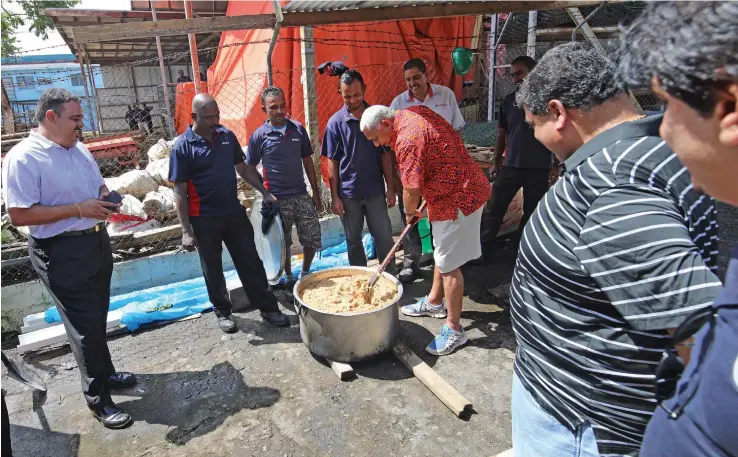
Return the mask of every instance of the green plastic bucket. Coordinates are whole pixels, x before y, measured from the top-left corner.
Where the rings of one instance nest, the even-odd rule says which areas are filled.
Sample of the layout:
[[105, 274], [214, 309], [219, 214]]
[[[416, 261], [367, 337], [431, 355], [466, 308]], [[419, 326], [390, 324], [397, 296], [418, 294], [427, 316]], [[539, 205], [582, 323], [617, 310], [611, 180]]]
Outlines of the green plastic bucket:
[[419, 233], [421, 239], [422, 253], [425, 254], [431, 254], [433, 251], [433, 246], [431, 232], [431, 227], [428, 218], [421, 218], [418, 223], [418, 227]]

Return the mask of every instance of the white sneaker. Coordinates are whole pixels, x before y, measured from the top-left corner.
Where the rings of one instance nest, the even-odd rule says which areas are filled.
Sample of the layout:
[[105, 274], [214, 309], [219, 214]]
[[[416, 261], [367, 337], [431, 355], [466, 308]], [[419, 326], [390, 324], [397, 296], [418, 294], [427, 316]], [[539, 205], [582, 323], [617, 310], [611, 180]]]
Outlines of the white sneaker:
[[432, 305], [428, 300], [427, 295], [422, 298], [420, 299], [416, 303], [404, 306], [401, 309], [402, 313], [407, 316], [416, 317], [427, 316], [437, 318], [445, 318], [447, 314], [445, 297], [440, 305]]

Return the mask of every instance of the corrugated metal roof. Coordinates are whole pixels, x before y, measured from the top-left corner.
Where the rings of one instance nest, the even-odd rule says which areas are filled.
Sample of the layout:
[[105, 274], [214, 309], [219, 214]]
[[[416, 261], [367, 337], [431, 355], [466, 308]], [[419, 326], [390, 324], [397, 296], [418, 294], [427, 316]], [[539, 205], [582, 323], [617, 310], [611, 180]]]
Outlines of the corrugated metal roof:
[[459, 3], [479, 3], [475, 1], [436, 1], [430, 0], [426, 1], [420, 0], [363, 1], [351, 0], [291, 0], [288, 4], [282, 7], [283, 12], [317, 12], [347, 10], [392, 7], [402, 8], [411, 7], [419, 5], [437, 5]]

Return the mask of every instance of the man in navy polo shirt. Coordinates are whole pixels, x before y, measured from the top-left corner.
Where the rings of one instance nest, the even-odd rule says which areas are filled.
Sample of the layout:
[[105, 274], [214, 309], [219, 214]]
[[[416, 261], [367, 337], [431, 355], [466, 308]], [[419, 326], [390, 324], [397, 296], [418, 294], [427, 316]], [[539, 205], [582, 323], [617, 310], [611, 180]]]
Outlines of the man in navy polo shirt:
[[232, 316], [232, 305], [228, 296], [222, 265], [222, 243], [226, 245], [245, 291], [252, 304], [260, 308], [263, 319], [277, 326], [289, 326], [289, 320], [279, 309], [276, 298], [269, 288], [263, 264], [257, 253], [254, 240], [254, 232], [245, 210], [238, 201], [236, 172], [248, 183], [263, 195], [265, 202], [275, 202], [274, 197], [265, 189], [257, 172], [246, 166], [245, 156], [237, 139], [233, 132], [219, 124], [219, 109], [215, 100], [209, 94], [197, 94], [192, 101], [192, 124], [175, 144], [170, 154], [170, 169], [169, 180], [174, 182], [177, 211], [183, 231], [182, 243], [184, 248], [190, 251], [197, 248], [200, 258], [209, 298], [214, 307], [220, 328], [229, 334], [238, 330]]
[[[619, 64], [619, 76], [632, 88], [648, 87], [667, 104], [659, 133], [689, 170], [693, 186], [726, 203], [738, 206], [738, 108], [738, 4], [731, 2], [656, 2], [648, 5], [642, 16], [629, 27], [621, 37], [622, 58]], [[723, 291], [706, 313], [707, 323], [695, 334], [690, 356], [682, 361], [687, 364], [671, 398], [661, 401], [646, 430], [640, 453], [641, 457], [738, 456], [738, 312], [738, 247], [731, 254]], [[675, 332], [675, 348], [686, 357], [681, 339], [689, 334], [686, 325]], [[673, 386], [665, 376], [659, 384]], [[667, 397], [670, 389], [663, 389], [662, 397]], [[706, 255], [718, 255], [716, 250]]]
[[[355, 70], [347, 70], [341, 76], [339, 82], [339, 91], [343, 98], [345, 105], [330, 118], [323, 139], [321, 154], [329, 159], [328, 165], [333, 213], [341, 216], [347, 240], [349, 263], [354, 266], [366, 266], [367, 262], [361, 238], [365, 217], [369, 231], [373, 237], [379, 259], [384, 259], [393, 246], [392, 230], [388, 210], [396, 204], [396, 197], [393, 188], [393, 166], [391, 156], [368, 140], [359, 127], [361, 116], [369, 104], [365, 102], [364, 97], [366, 87], [360, 73]], [[388, 267], [389, 272], [394, 272], [394, 264]]]
[[[246, 164], [256, 172], [256, 166], [263, 160], [264, 185], [278, 201], [280, 215], [285, 233], [286, 250], [290, 253], [292, 226], [296, 225], [298, 237], [303, 249], [302, 275], [307, 274], [317, 249], [321, 248], [321, 233], [318, 216], [318, 210], [321, 206], [315, 171], [311, 159], [313, 152], [309, 136], [302, 125], [286, 117], [286, 101], [283, 91], [277, 87], [269, 86], [262, 93], [262, 109], [270, 118], [251, 135], [246, 156]], [[309, 198], [303, 175], [303, 167], [313, 190], [313, 199]], [[288, 282], [294, 280], [289, 260], [285, 265], [285, 277]]]

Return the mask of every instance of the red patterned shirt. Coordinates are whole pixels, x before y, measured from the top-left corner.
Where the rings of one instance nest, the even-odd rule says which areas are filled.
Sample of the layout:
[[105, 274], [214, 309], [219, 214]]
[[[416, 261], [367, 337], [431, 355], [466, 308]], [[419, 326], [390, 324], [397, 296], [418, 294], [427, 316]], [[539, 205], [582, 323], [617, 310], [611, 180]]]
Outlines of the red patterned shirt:
[[465, 216], [481, 208], [491, 195], [491, 187], [488, 180], [480, 168], [473, 160], [466, 149], [459, 133], [439, 115], [425, 106], [415, 106], [395, 112], [393, 143], [403, 187], [410, 189], [419, 189], [421, 195], [427, 202], [429, 221], [456, 220], [459, 208]]

